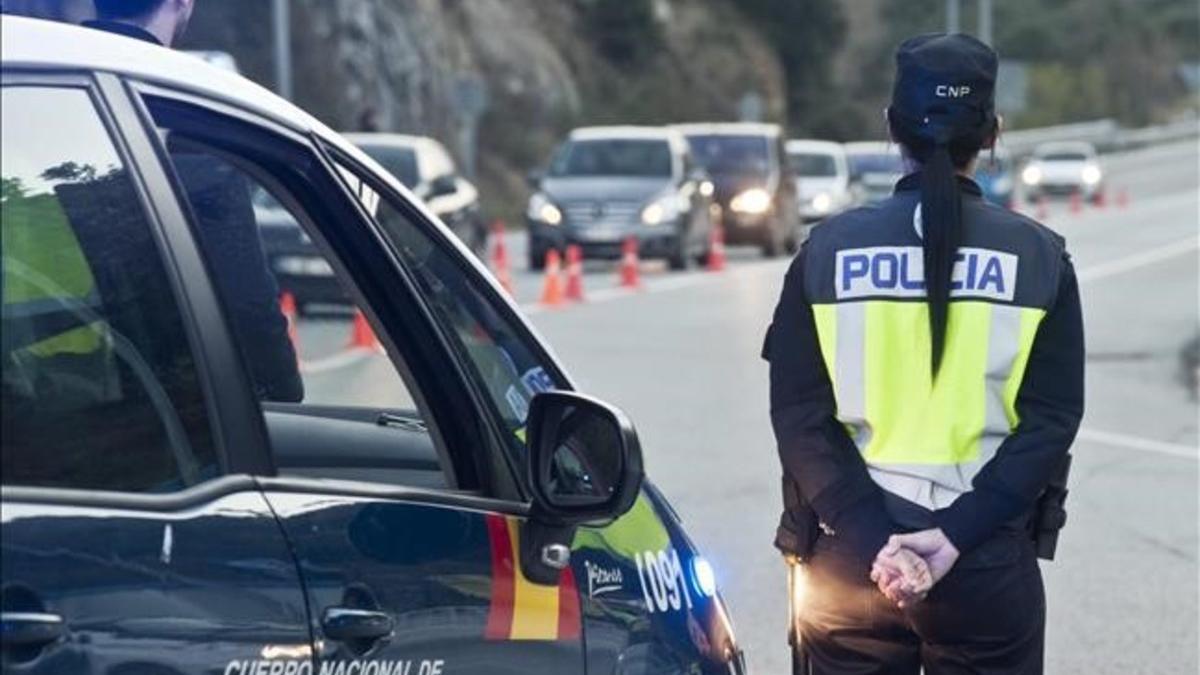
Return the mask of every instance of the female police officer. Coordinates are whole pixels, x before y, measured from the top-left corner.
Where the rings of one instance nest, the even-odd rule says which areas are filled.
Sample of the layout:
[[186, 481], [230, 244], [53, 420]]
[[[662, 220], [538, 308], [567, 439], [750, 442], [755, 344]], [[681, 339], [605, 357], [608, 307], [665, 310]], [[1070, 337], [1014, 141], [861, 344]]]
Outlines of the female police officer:
[[[838, 215], [817, 228], [789, 269], [763, 352], [770, 362], [772, 419], [785, 476], [785, 511], [777, 544], [807, 562], [807, 594], [799, 616], [804, 651], [817, 673], [943, 673], [1041, 673], [1045, 611], [1042, 584], [1028, 527], [1036, 502], [1067, 454], [1083, 410], [1083, 336], [1076, 278], [1061, 238], [1036, 222], [986, 202], [970, 177], [980, 151], [992, 147], [1000, 128], [992, 103], [998, 56], [984, 44], [967, 36], [938, 34], [913, 38], [900, 45], [888, 126], [912, 170], [886, 202]], [[934, 586], [922, 602], [923, 585], [905, 582], [894, 557], [916, 553], [924, 560]]]

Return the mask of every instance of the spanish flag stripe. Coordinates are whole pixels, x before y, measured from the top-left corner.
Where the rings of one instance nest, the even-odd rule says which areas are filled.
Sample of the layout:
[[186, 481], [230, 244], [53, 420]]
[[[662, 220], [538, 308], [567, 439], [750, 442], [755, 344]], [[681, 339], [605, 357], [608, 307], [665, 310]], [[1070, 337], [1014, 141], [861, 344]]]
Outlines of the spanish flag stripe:
[[[510, 639], [516, 640], [553, 640], [557, 638], [559, 593], [558, 588], [536, 584], [528, 581], [518, 569], [514, 576], [515, 581], [514, 606]], [[518, 520], [509, 518], [508, 523], [509, 542], [511, 542], [513, 559], [518, 560], [520, 536]]]
[[558, 636], [560, 640], [579, 639], [581, 634], [581, 615], [578, 591], [572, 568], [568, 566], [563, 572], [558, 589], [559, 597]]
[[515, 592], [514, 578], [520, 574], [516, 568], [513, 543], [510, 539], [507, 518], [497, 514], [486, 514], [486, 523], [490, 542], [492, 579], [491, 600], [485, 630], [485, 640], [505, 640], [509, 638], [512, 627]]

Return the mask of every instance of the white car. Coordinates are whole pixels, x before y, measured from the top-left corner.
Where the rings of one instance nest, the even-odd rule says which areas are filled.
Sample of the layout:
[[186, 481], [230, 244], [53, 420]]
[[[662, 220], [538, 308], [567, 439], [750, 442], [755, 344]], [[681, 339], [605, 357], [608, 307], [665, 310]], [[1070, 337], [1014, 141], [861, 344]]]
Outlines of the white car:
[[482, 255], [487, 242], [487, 230], [481, 214], [479, 193], [476, 187], [458, 172], [451, 156], [440, 142], [430, 137], [387, 133], [344, 133], [345, 137], [382, 165], [427, 205], [476, 255]]
[[848, 142], [844, 146], [849, 166], [851, 189], [856, 204], [871, 204], [884, 200], [892, 194], [895, 184], [904, 174], [904, 163], [897, 144], [879, 141]]
[[849, 167], [844, 147], [839, 143], [819, 140], [798, 139], [786, 141], [785, 147], [788, 162], [796, 183], [799, 213], [805, 223], [819, 221], [850, 206], [853, 201], [850, 189]]
[[1099, 199], [1103, 191], [1103, 172], [1099, 164], [1095, 148], [1087, 142], [1056, 142], [1039, 145], [1021, 172], [1021, 180], [1026, 198], [1031, 201], [1043, 196], [1079, 194], [1083, 198], [1093, 201]]

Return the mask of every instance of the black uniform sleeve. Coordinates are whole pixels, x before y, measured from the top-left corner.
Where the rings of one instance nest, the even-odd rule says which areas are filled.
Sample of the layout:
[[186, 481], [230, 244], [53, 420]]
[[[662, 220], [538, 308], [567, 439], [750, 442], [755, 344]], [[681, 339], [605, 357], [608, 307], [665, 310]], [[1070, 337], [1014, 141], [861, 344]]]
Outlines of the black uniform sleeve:
[[960, 496], [951, 506], [936, 513], [935, 520], [955, 546], [964, 553], [988, 538], [1003, 524], [1030, 510], [1052, 479], [1074, 439], [1082, 417], [1084, 405], [1084, 337], [1077, 279], [1070, 261], [1066, 259], [1055, 303], [1041, 322], [1015, 403], [1019, 419], [1017, 427], [1000, 445], [996, 454], [974, 478], [972, 491]]
[[284, 402], [303, 401], [304, 389], [295, 351], [288, 335], [288, 324], [279, 307], [279, 289], [269, 267], [259, 234], [250, 194], [250, 186], [240, 172], [222, 161], [207, 155], [173, 152], [172, 158], [197, 221], [200, 242], [214, 278], [214, 284], [223, 302], [252, 378], [259, 399]]
[[804, 293], [803, 250], [788, 271], [781, 296], [764, 344], [763, 355], [770, 363], [770, 403], [772, 423], [785, 476], [795, 482], [804, 498], [817, 514], [862, 560], [872, 561], [895, 528], [884, 506], [882, 492], [870, 477], [857, 448], [835, 416], [836, 404], [831, 382], [822, 357], [811, 306]]

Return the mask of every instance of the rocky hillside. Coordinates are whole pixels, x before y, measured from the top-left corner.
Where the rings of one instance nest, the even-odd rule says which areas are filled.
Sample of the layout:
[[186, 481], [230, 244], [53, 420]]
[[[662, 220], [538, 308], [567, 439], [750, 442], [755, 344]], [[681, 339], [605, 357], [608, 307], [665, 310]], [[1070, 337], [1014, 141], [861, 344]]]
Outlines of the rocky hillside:
[[[483, 88], [487, 104], [478, 128], [478, 178], [490, 211], [513, 219], [525, 195], [524, 172], [543, 162], [564, 131], [578, 124], [734, 119], [741, 93], [755, 91], [763, 97], [765, 118], [784, 119], [784, 77], [775, 53], [760, 40], [734, 3], [693, 0], [624, 0], [617, 2], [514, 0], [293, 0], [291, 22], [295, 101], [336, 128], [351, 130], [374, 124], [382, 129], [436, 136], [461, 157], [467, 140], [459, 107], [465, 89]], [[235, 55], [246, 76], [273, 86], [269, 1], [201, 0], [186, 39], [188, 47], [226, 50]]]

